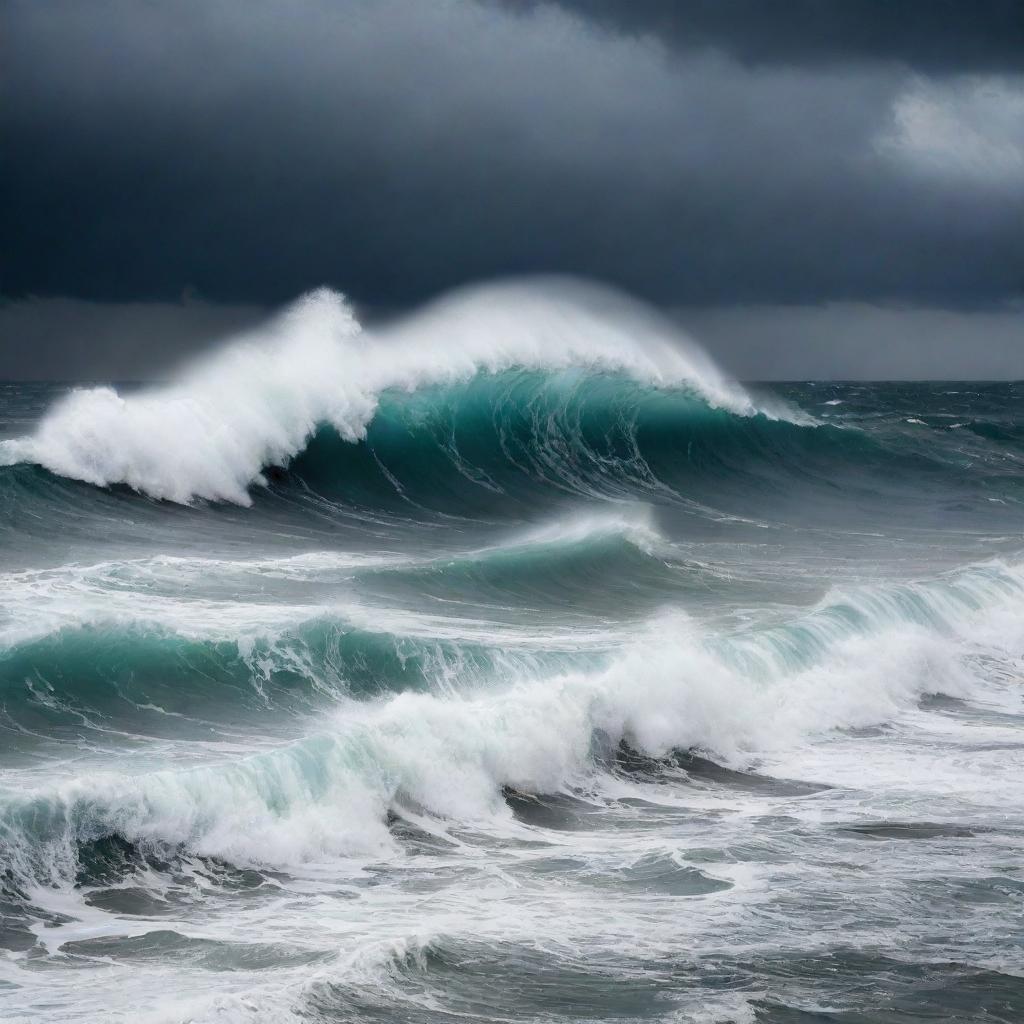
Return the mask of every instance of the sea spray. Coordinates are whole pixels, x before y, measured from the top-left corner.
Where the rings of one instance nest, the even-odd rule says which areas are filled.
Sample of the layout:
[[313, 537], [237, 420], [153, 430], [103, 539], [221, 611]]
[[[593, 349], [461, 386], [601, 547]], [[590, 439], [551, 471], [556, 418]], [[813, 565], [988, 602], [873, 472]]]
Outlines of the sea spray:
[[156, 498], [186, 503], [201, 498], [251, 504], [250, 485], [264, 483], [263, 468], [286, 462], [302, 449], [317, 425], [331, 424], [347, 442], [362, 439], [385, 390], [409, 391], [515, 368], [555, 370], [576, 366], [621, 371], [647, 383], [689, 389], [708, 402], [744, 415], [757, 409], [742, 389], [731, 383], [681, 334], [646, 311], [643, 318], [621, 313], [603, 294], [600, 317], [575, 293], [539, 286], [505, 285], [475, 290], [444, 302], [399, 325], [376, 333], [363, 332], [343, 296], [325, 289], [309, 294], [256, 334], [241, 338], [187, 370], [173, 384], [124, 397], [110, 387], [74, 391], [59, 403], [30, 438], [5, 442], [1, 455], [9, 463], [31, 460], [59, 474], [99, 485], [122, 483]]

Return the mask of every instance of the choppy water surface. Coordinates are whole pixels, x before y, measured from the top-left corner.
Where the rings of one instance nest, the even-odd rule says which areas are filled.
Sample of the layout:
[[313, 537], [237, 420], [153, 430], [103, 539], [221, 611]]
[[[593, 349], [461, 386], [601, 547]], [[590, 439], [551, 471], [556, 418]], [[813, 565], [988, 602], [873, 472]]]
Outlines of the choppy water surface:
[[1024, 1017], [1024, 736], [1020, 679], [1024, 641], [1024, 385], [811, 384], [739, 387], [653, 318], [520, 287], [473, 292], [384, 331], [362, 332], [338, 296], [319, 292], [272, 325], [156, 389], [4, 385], [0, 403], [0, 1017], [16, 1021], [507, 1021], [1016, 1022]]

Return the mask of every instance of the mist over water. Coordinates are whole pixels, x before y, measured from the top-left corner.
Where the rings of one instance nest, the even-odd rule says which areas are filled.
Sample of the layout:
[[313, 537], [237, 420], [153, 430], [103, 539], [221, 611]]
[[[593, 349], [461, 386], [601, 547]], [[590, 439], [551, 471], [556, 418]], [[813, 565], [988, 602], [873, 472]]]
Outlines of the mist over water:
[[340, 295], [322, 290], [158, 388], [6, 384], [0, 396], [0, 999], [7, 1019], [30, 1021], [812, 1021], [1015, 1021], [1024, 1016], [1020, 920], [1024, 890], [1024, 736], [1022, 732], [1024, 388], [1011, 384], [737, 384], [654, 313], [587, 285], [543, 282], [498, 285], [454, 295], [400, 322], [364, 330]]

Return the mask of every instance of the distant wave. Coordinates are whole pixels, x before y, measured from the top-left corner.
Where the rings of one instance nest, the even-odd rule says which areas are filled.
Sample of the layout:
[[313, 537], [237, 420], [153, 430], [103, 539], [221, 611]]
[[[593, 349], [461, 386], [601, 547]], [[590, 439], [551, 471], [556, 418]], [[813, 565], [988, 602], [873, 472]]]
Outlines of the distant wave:
[[265, 467], [285, 464], [304, 448], [317, 428], [328, 424], [348, 443], [363, 439], [384, 395], [464, 383], [481, 374], [496, 375], [508, 370], [618, 372], [648, 386], [682, 390], [710, 406], [738, 415], [785, 415], [785, 410], [760, 408], [742, 388], [728, 380], [700, 350], [654, 313], [593, 287], [547, 284], [492, 285], [459, 293], [388, 329], [364, 332], [341, 295], [325, 289], [309, 294], [272, 323], [187, 369], [173, 384], [124, 396], [107, 387], [73, 391], [50, 411], [32, 436], [0, 443], [0, 461], [35, 463], [54, 473], [100, 486], [123, 484], [155, 498], [186, 503], [201, 499], [251, 504], [250, 487], [266, 483]]
[[[615, 633], [581, 625], [569, 630], [510, 630], [485, 619], [439, 617], [360, 599], [351, 588], [366, 581], [422, 596], [438, 586], [453, 597], [463, 585], [474, 604], [491, 588], [509, 598], [518, 588], [557, 607], [629, 572], [635, 589], [647, 573], [657, 582], [701, 585], [713, 568], [688, 561], [658, 534], [646, 509], [631, 513], [585, 515], [510, 535], [504, 543], [438, 556], [363, 556], [333, 552], [242, 561], [163, 556], [0, 575], [0, 696], [12, 716], [22, 704], [44, 711], [51, 721], [71, 720], [91, 714], [135, 716], [140, 709], [173, 715], [190, 711], [228, 720], [243, 707], [273, 709], [405, 689], [427, 689], [439, 680], [447, 685], [551, 667], [565, 651], [578, 658], [621, 645]], [[302, 603], [238, 601], [233, 591], [255, 579], [296, 586], [307, 599]]]
[[[228, 721], [243, 708], [272, 710], [402, 689], [426, 689], [439, 679], [456, 686], [462, 680], [550, 662], [521, 652], [526, 644], [577, 652], [590, 643], [607, 648], [610, 641], [582, 628], [566, 634], [521, 635], [484, 620], [452, 620], [361, 601], [350, 591], [354, 582], [381, 579], [422, 592], [429, 582], [496, 585], [519, 578], [531, 589], [555, 581], [551, 601], [559, 601], [594, 578], [649, 559], [653, 569], [664, 564], [647, 552], [663, 542], [644, 516], [594, 515], [508, 537], [507, 543], [442, 557], [364, 556], [326, 552], [280, 558], [238, 561], [164, 556], [0, 575], [0, 696], [10, 716], [19, 717], [19, 708], [32, 707], [53, 723], [97, 715], [139, 719], [142, 710], [163, 714], [193, 713]], [[233, 592], [255, 578], [299, 587], [303, 603], [239, 602]]]
[[[581, 514], [508, 535], [503, 542], [441, 555], [389, 555], [323, 551], [273, 558], [236, 560], [165, 555], [0, 574], [0, 656], [54, 635], [81, 629], [151, 629], [202, 642], [235, 642], [270, 636], [329, 615], [357, 630], [510, 645], [534, 644], [544, 640], [519, 626], [505, 633], [483, 620], [450, 617], [367, 603], [358, 597], [350, 585], [361, 580], [516, 571], [546, 571], [553, 561], [556, 571], [574, 559], [581, 569], [608, 550], [614, 557], [630, 550], [660, 566], [667, 560], [685, 568], [686, 558], [658, 533], [648, 509], [641, 507], [629, 512]], [[299, 586], [307, 601], [238, 601], [236, 589], [257, 579]], [[313, 601], [311, 588], [330, 595], [330, 600]], [[576, 625], [565, 635], [584, 636]], [[693, 563], [699, 571], [713, 572], [711, 568]]]

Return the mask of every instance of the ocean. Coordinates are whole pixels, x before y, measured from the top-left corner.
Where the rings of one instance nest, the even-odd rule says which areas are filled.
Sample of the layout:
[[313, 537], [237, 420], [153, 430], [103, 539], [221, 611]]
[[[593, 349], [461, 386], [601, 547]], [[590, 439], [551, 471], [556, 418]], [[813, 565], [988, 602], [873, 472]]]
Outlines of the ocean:
[[781, 1024], [1024, 1021], [1024, 385], [1008, 383], [734, 383], [695, 345], [650, 312], [589, 290], [512, 283], [468, 291], [392, 324], [362, 328], [342, 296], [323, 290], [160, 384], [10, 383], [0, 389], [0, 1018], [9, 1022], [358, 1022], [664, 1021]]

